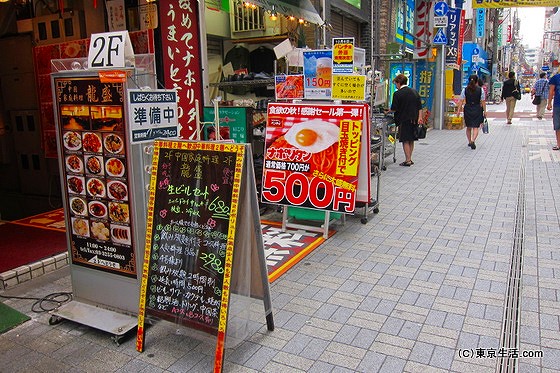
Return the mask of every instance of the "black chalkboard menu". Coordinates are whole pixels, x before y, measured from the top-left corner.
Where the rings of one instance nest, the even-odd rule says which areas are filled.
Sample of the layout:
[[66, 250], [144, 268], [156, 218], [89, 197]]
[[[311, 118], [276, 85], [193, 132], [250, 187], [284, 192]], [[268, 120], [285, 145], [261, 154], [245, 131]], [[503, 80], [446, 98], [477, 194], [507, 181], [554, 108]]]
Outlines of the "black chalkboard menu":
[[218, 336], [218, 344], [223, 349], [227, 319], [228, 304], [233, 257], [233, 249], [242, 172], [246, 145], [230, 143], [176, 141], [155, 141], [151, 176], [145, 251], [140, 297], [137, 349], [142, 352], [144, 337], [144, 318], [147, 314]]

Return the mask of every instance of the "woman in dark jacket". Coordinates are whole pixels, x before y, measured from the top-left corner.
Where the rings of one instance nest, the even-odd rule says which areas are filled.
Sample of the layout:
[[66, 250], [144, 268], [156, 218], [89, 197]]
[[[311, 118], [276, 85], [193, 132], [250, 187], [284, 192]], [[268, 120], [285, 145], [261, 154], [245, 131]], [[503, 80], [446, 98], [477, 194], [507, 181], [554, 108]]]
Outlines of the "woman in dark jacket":
[[472, 150], [476, 149], [475, 141], [478, 135], [479, 128], [484, 121], [484, 118], [486, 114], [485, 93], [483, 89], [479, 86], [477, 75], [471, 75], [467, 86], [461, 93], [461, 100], [459, 104], [457, 114], [460, 115], [462, 108], [464, 113], [464, 119], [466, 127], [466, 136], [468, 141], [468, 145]]
[[511, 124], [515, 109], [517, 99], [514, 95], [513, 91], [516, 90], [521, 94], [520, 86], [518, 82], [515, 78], [515, 72], [508, 72], [508, 79], [503, 82], [501, 98], [506, 101], [506, 108], [507, 124]]

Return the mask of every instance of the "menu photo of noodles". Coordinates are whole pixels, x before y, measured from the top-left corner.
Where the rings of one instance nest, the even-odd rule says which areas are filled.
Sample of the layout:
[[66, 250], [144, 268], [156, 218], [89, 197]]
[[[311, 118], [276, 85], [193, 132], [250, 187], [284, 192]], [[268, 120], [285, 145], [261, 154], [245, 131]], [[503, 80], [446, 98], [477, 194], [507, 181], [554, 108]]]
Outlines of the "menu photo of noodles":
[[365, 105], [341, 105], [270, 103], [268, 107], [261, 199], [266, 203], [290, 205], [350, 213], [354, 211], [358, 176], [362, 129], [365, 113]]

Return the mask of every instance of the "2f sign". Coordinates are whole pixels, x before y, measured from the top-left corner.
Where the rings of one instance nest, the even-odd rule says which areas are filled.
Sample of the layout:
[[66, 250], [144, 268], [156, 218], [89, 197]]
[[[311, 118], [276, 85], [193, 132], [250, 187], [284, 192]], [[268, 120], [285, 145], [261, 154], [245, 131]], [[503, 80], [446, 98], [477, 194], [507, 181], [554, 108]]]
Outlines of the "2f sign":
[[115, 32], [92, 34], [91, 38], [90, 47], [88, 53], [88, 65], [90, 69], [116, 69], [126, 67], [126, 61], [129, 59], [133, 59], [133, 52], [128, 31], [119, 31]]

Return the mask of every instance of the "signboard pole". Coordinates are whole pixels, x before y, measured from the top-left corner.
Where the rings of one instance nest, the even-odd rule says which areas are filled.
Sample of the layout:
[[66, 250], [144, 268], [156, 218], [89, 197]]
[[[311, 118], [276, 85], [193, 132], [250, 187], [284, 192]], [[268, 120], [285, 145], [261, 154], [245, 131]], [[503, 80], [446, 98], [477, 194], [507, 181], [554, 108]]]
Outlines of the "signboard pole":
[[440, 59], [439, 66], [438, 65], [439, 71], [438, 76], [440, 76], [439, 83], [439, 87], [437, 87], [438, 95], [439, 99], [435, 100], [435, 114], [437, 119], [434, 123], [437, 129], [439, 130], [443, 129], [445, 110], [445, 103], [446, 99], [445, 94], [445, 62], [446, 50], [445, 45], [441, 45]]

